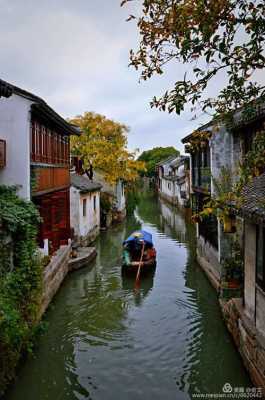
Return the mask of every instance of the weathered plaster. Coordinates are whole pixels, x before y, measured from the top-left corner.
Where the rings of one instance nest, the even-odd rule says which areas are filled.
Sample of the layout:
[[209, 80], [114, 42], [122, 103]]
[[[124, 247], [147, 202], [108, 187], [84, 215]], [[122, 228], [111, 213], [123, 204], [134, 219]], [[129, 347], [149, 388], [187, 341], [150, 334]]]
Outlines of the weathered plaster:
[[29, 200], [30, 198], [30, 117], [31, 119], [30, 109], [32, 102], [29, 100], [17, 95], [12, 95], [9, 99], [2, 98], [0, 102], [0, 139], [6, 140], [6, 167], [0, 170], [0, 184], [11, 185], [18, 185], [19, 189], [18, 194], [22, 197]]

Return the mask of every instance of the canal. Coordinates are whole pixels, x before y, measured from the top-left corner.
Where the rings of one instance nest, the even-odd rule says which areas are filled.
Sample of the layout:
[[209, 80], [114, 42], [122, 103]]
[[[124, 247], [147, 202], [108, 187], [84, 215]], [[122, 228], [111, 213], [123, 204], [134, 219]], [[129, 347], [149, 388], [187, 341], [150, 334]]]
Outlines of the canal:
[[[224, 383], [230, 383], [232, 387], [247, 387], [252, 386], [244, 369], [240, 358], [223, 323], [217, 301], [216, 294], [204, 274], [194, 260], [194, 227], [186, 222], [184, 216], [165, 203], [159, 201], [152, 193], [147, 192], [142, 195], [134, 216], [128, 217], [126, 222], [102, 234], [96, 243], [98, 255], [93, 265], [72, 274], [66, 280], [46, 316], [49, 327], [40, 340], [34, 356], [26, 361], [20, 368], [16, 382], [6, 395], [5, 400], [62, 400], [66, 399], [123, 400], [161, 400], [190, 399], [194, 393], [221, 393]], [[158, 261], [155, 274], [141, 281], [141, 288], [137, 293], [133, 289], [134, 281], [121, 277], [121, 243], [132, 231], [141, 227], [152, 232], [158, 255]]]

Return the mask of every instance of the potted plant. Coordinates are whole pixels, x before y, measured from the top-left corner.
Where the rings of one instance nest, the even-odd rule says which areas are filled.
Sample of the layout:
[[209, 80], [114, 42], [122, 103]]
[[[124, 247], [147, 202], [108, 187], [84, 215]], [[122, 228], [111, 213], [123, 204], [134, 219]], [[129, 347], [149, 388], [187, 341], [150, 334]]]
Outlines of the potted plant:
[[201, 216], [199, 214], [195, 214], [191, 217], [191, 221], [194, 223], [198, 223], [201, 222]]
[[223, 224], [224, 233], [235, 233], [236, 231], [236, 219], [234, 215], [230, 214], [224, 213], [223, 218], [222, 216]]

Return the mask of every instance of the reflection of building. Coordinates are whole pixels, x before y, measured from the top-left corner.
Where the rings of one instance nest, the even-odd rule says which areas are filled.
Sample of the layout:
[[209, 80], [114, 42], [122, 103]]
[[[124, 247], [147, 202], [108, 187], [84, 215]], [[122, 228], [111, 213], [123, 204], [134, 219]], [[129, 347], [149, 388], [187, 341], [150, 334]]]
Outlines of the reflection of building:
[[141, 306], [144, 300], [153, 288], [154, 282], [155, 273], [155, 269], [149, 271], [149, 273], [145, 276], [141, 278], [140, 286], [140, 290], [136, 291], [135, 290], [135, 277], [131, 277], [127, 275], [123, 275], [122, 278], [122, 289], [125, 290], [129, 291], [134, 292], [134, 302], [136, 306]]
[[180, 213], [176, 212], [175, 208], [174, 208], [170, 205], [162, 201], [161, 200], [160, 206], [161, 211], [161, 215], [163, 222], [167, 224], [174, 232], [177, 236], [178, 241], [182, 243], [186, 243], [186, 226], [184, 218]]
[[70, 237], [70, 215], [69, 190], [70, 184], [69, 163], [70, 159], [69, 150], [69, 143], [70, 135], [76, 135], [80, 132], [60, 116], [43, 100], [35, 95], [12, 85], [1, 82], [0, 89], [4, 87], [6, 93], [7, 88], [11, 89], [12, 96], [0, 100], [0, 125], [1, 137], [5, 154], [5, 163], [0, 170], [0, 183], [8, 185], [19, 185], [18, 194], [25, 199], [32, 200], [38, 207], [43, 221], [39, 233], [39, 240], [40, 246], [45, 248], [45, 252], [57, 250], [63, 244], [67, 244]]
[[[222, 319], [218, 317], [220, 310], [214, 291], [210, 290], [208, 281], [201, 269], [189, 254], [185, 271], [185, 286], [189, 302], [183, 312], [187, 309], [192, 317], [189, 317], [189, 334], [186, 339], [185, 346], [186, 350], [183, 358], [185, 363], [188, 367], [182, 370], [176, 382], [178, 387], [182, 390], [188, 390], [191, 399], [195, 393], [222, 393], [222, 388], [225, 382], [229, 382], [234, 387], [251, 387], [252, 385], [241, 361], [235, 352], [234, 345], [230, 338]], [[210, 363], [215, 366], [215, 369], [209, 368]]]
[[189, 204], [190, 185], [189, 178], [189, 158], [185, 156], [180, 156], [176, 157], [171, 157], [157, 164], [156, 168], [158, 176], [157, 177], [157, 185], [159, 195], [171, 203], [174, 204], [187, 207]]

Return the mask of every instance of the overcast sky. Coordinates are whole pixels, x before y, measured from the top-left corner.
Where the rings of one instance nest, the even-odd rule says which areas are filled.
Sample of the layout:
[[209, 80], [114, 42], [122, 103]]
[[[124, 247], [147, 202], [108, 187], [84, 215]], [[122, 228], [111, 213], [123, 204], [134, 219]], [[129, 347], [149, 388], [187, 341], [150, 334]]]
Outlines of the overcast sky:
[[128, 139], [130, 149], [140, 148], [142, 150], [158, 146], [172, 145], [182, 150], [180, 139], [191, 132], [200, 122], [191, 120], [191, 116], [188, 112], [181, 116], [171, 115], [150, 108], [149, 102], [154, 95], [162, 94], [164, 90], [171, 87], [174, 81], [183, 75], [183, 65], [171, 67], [167, 74], [155, 78], [147, 82], [138, 84], [139, 74], [132, 68], [128, 68], [128, 54], [130, 48], [137, 48], [137, 31], [135, 23], [125, 21], [130, 11], [128, 7], [120, 8], [120, 0], [0, 0], [1, 19], [0, 32], [1, 54], [0, 52], [1, 78], [17, 85], [45, 99], [49, 105], [66, 118], [88, 111], [94, 111], [126, 124], [131, 128]]

